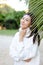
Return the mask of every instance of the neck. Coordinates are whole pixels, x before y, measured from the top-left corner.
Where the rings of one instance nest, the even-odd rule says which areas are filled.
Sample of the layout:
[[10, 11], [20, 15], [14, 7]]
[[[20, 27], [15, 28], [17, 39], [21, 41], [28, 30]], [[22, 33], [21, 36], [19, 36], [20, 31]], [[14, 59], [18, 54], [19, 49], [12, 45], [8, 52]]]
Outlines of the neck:
[[31, 33], [31, 31], [29, 27], [25, 29], [20, 28], [19, 31], [20, 32], [22, 30], [27, 30], [27, 31], [25, 36], [29, 36]]

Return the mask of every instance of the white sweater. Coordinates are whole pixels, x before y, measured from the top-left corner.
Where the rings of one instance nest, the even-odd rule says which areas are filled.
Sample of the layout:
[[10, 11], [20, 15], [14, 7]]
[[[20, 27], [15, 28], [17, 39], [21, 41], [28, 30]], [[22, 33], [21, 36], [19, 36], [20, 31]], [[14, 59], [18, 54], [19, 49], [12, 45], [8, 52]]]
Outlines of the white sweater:
[[[26, 37], [31, 34], [29, 33], [31, 32], [29, 28], [27, 30], [26, 36], [25, 34], [24, 38], [22, 42], [19, 42], [19, 34], [21, 30], [20, 28], [19, 32], [16, 33], [12, 41], [10, 48], [10, 55], [14, 60], [14, 65], [39, 65], [40, 61], [40, 56], [38, 48], [38, 44], [36, 40], [35, 44], [33, 44], [33, 36], [32, 36], [29, 38]], [[26, 62], [23, 60], [29, 59], [32, 58], [30, 62]]]

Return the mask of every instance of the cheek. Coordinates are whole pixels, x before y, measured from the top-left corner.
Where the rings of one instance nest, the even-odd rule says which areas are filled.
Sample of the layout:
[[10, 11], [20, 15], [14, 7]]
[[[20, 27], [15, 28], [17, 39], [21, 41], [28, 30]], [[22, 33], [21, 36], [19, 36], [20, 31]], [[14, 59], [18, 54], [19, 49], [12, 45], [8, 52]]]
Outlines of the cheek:
[[28, 27], [31, 25], [31, 22], [29, 22], [24, 24]]

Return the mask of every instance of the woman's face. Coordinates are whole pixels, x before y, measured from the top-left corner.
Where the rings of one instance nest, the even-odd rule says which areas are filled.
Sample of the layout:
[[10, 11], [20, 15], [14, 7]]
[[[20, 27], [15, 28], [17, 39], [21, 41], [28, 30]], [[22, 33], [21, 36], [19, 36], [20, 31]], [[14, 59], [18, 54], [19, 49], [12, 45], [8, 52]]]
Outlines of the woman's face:
[[20, 21], [20, 25], [22, 29], [26, 29], [26, 28], [30, 27], [31, 23], [31, 17], [28, 15], [24, 15]]

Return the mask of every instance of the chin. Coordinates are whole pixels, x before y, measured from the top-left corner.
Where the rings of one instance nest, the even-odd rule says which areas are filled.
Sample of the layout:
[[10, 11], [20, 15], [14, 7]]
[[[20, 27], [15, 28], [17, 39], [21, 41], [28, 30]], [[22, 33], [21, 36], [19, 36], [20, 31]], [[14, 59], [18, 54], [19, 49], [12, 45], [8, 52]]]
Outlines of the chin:
[[19, 26], [23, 29], [26, 29], [28, 27], [23, 26]]
[[21, 27], [23, 29], [27, 29], [25, 27]]

